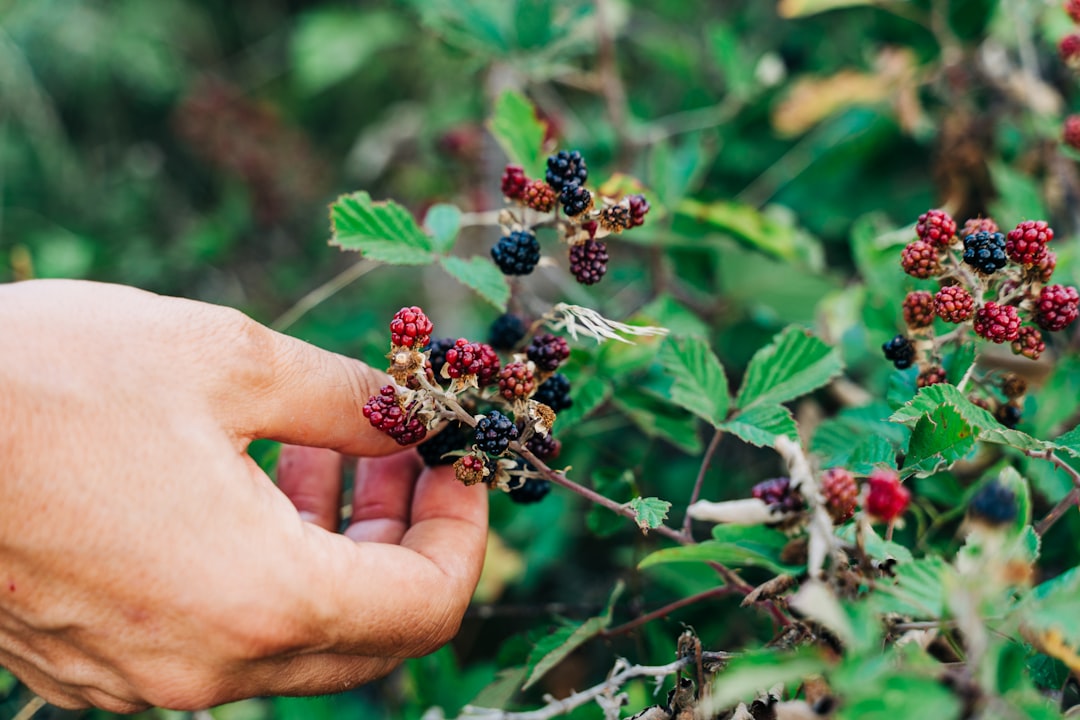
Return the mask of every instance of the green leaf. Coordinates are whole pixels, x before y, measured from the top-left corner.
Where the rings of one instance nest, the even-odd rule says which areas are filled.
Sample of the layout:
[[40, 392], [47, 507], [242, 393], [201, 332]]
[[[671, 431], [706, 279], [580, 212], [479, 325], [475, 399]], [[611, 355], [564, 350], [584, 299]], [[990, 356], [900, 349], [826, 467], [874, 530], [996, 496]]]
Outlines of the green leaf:
[[873, 4], [873, 0], [781, 0], [778, 6], [778, 14], [785, 18], [792, 18], [815, 14], [834, 9], [869, 5]]
[[840, 717], [867, 720], [925, 720], [929, 718], [936, 720], [949, 720], [960, 717], [962, 707], [959, 699], [937, 679], [902, 675], [886, 675], [873, 685], [862, 688], [865, 693], [846, 704]]
[[404, 41], [407, 36], [407, 27], [399, 15], [382, 11], [367, 12], [327, 7], [310, 10], [300, 16], [295, 30], [290, 40], [291, 66], [295, 71], [298, 85], [305, 92], [314, 94], [346, 78], [361, 69], [364, 64], [376, 57], [379, 53]]
[[1061, 435], [1053, 441], [1053, 446], [1057, 449], [1063, 450], [1075, 457], [1080, 457], [1080, 425]]
[[953, 575], [953, 570], [940, 557], [928, 557], [913, 562], [901, 563], [895, 567], [893, 581], [883, 580], [878, 582], [873, 593], [871, 601], [881, 614], [894, 613], [920, 619], [940, 619], [945, 611], [945, 575]]
[[431, 233], [433, 248], [436, 253], [445, 254], [451, 251], [460, 229], [461, 213], [459, 207], [449, 204], [436, 204], [429, 208], [424, 219], [424, 227]]
[[[910, 563], [913, 559], [911, 552], [907, 547], [898, 543], [884, 540], [870, 527], [864, 535], [863, 540], [866, 553], [871, 557], [880, 561], [894, 559], [902, 563]], [[852, 523], [837, 529], [836, 535], [846, 542], [853, 545], [855, 541], [856, 526]]]
[[592, 376], [579, 379], [573, 383], [571, 392], [572, 406], [557, 413], [556, 428], [560, 433], [578, 424], [594, 411], [602, 405], [611, 397], [612, 389], [611, 383], [602, 378]]
[[431, 241], [407, 210], [393, 201], [373, 202], [368, 193], [360, 191], [340, 198], [331, 205], [331, 221], [333, 234], [330, 244], [346, 250], [357, 250], [369, 259], [396, 265], [420, 265], [430, 263], [433, 259]]
[[537, 118], [534, 107], [524, 95], [513, 91], [507, 91], [502, 94], [495, 103], [494, 112], [486, 125], [511, 161], [522, 166], [529, 177], [543, 177], [545, 166], [543, 155], [543, 142], [545, 134], [545, 125]]
[[[594, 473], [592, 478], [594, 489], [603, 496], [619, 503], [627, 503], [637, 495], [633, 472], [628, 469], [623, 471], [607, 468]], [[609, 537], [624, 527], [626, 518], [599, 504], [593, 504], [586, 517], [586, 525], [590, 531], [600, 537]]]
[[747, 408], [755, 405], [786, 402], [823, 386], [841, 372], [843, 366], [838, 352], [802, 328], [789, 326], [774, 338], [772, 343], [760, 349], [753, 357], [745, 375], [736, 403], [739, 408]]
[[722, 424], [720, 428], [759, 448], [763, 446], [774, 447], [778, 436], [785, 436], [798, 441], [798, 431], [794, 418], [788, 409], [780, 405], [759, 405], [739, 413], [729, 421]]
[[[778, 259], [788, 261], [801, 260], [812, 267], [820, 263], [821, 249], [819, 241], [795, 225], [791, 216], [772, 208], [765, 212], [752, 205], [729, 201], [718, 201], [706, 203], [690, 199], [680, 201], [674, 210], [681, 216], [731, 237], [743, 245], [758, 251], [757, 258], [763, 253]], [[701, 230], [697, 229], [694, 237], [700, 241]]]
[[664, 523], [672, 504], [654, 497], [637, 497], [630, 501], [628, 507], [635, 512], [635, 522], [642, 531], [646, 532], [650, 529], [658, 527]]
[[632, 387], [622, 387], [612, 401], [640, 430], [650, 437], [661, 437], [676, 447], [690, 454], [695, 454], [701, 451], [701, 441], [698, 435], [698, 425], [694, 418], [677, 406], [665, 400]]
[[1022, 604], [1020, 610], [1023, 621], [1027, 627], [1047, 632], [1056, 632], [1072, 647], [1080, 646], [1080, 568], [1073, 568], [1061, 575], [1034, 588]]
[[547, 672], [580, 646], [610, 625], [614, 605], [622, 591], [624, 585], [620, 582], [613, 591], [604, 613], [581, 623], [568, 623], [554, 632], [538, 641], [528, 658], [527, 667], [527, 678], [521, 689], [526, 690], [543, 677]]
[[943, 404], [931, 412], [924, 415], [916, 422], [902, 469], [904, 474], [930, 475], [943, 466], [948, 466], [968, 455], [975, 445], [974, 431], [953, 405]]
[[800, 573], [805, 567], [787, 565], [780, 560], [781, 552], [788, 542], [787, 536], [776, 530], [762, 526], [716, 525], [713, 529], [714, 539], [691, 545], [663, 549], [646, 556], [639, 564], [640, 569], [668, 563], [694, 563], [717, 562], [732, 566], [756, 566], [766, 568], [776, 573]]
[[790, 655], [771, 650], [747, 653], [735, 658], [714, 680], [710, 701], [710, 706], [718, 708], [753, 699], [761, 690], [775, 685], [801, 682], [805, 677], [822, 673], [826, 668], [826, 661], [821, 657], [804, 650]]
[[658, 358], [659, 362], [675, 380], [670, 392], [672, 401], [717, 427], [726, 419], [729, 401], [727, 380], [720, 362], [702, 337], [670, 338], [662, 345]]
[[501, 311], [505, 311], [510, 295], [510, 287], [501, 271], [487, 259], [479, 256], [473, 256], [467, 260], [456, 256], [447, 256], [439, 259], [445, 270], [462, 283], [475, 291], [484, 299]]
[[492, 681], [486, 686], [471, 700], [469, 704], [480, 707], [504, 707], [510, 702], [525, 678], [527, 670], [526, 666], [514, 666], [499, 670]]

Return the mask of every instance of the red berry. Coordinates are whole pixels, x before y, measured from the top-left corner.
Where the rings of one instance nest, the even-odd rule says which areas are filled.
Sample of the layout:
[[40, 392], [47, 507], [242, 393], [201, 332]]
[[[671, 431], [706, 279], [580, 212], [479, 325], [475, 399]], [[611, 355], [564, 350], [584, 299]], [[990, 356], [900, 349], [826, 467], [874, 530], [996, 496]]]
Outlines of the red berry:
[[500, 360], [494, 348], [491, 345], [480, 343], [480, 359], [481, 365], [478, 374], [478, 383], [479, 387], [485, 387], [496, 382], [500, 371]]
[[496, 461], [483, 455], [477, 454], [468, 454], [457, 459], [453, 465], [456, 479], [468, 486], [484, 481], [489, 481], [494, 478], [497, 471]]
[[507, 165], [501, 179], [501, 190], [503, 195], [510, 199], [522, 199], [528, 182], [529, 182], [522, 167], [517, 165]]
[[910, 328], [924, 328], [932, 325], [934, 318], [934, 295], [927, 291], [914, 291], [907, 295], [903, 303], [903, 314], [905, 321]]
[[916, 233], [919, 239], [930, 243], [934, 245], [944, 247], [949, 245], [956, 234], [957, 225], [955, 221], [949, 214], [942, 210], [930, 210], [920, 216], [915, 227]]
[[904, 247], [901, 256], [901, 265], [906, 273], [918, 278], [928, 278], [940, 272], [940, 266], [938, 252], [935, 246], [926, 241], [918, 240]]
[[894, 470], [877, 469], [872, 472], [868, 479], [869, 489], [865, 509], [871, 515], [885, 522], [893, 521], [905, 512], [910, 502], [911, 492], [900, 483], [899, 476]]
[[964, 225], [959, 234], [961, 238], [980, 232], [995, 233], [999, 231], [999, 227], [993, 219], [980, 217], [966, 220]]
[[1074, 22], [1080, 24], [1080, 0], [1065, 0], [1064, 5], [1065, 11]]
[[446, 361], [442, 373], [453, 379], [471, 375], [479, 375], [485, 364], [485, 353], [481, 343], [471, 342], [463, 338], [459, 338], [451, 348], [446, 351]]
[[1074, 114], [1066, 117], [1063, 125], [1062, 134], [1062, 138], [1065, 144], [1075, 149], [1080, 149], [1080, 115]]
[[1075, 34], [1071, 34], [1063, 37], [1059, 44], [1059, 53], [1062, 60], [1066, 65], [1075, 68], [1080, 62], [1080, 35]]
[[1045, 221], [1025, 221], [1018, 224], [1006, 237], [1005, 250], [1010, 259], [1019, 264], [1031, 266], [1037, 263], [1046, 251], [1046, 244], [1054, 238], [1054, 232]]
[[362, 409], [362, 413], [374, 427], [387, 434], [401, 445], [407, 445], [423, 439], [428, 431], [419, 419], [409, 413], [403, 408], [393, 385], [386, 385], [380, 389], [379, 394], [371, 396]]
[[392, 346], [420, 349], [428, 344], [433, 327], [432, 323], [423, 311], [418, 306], [402, 307], [394, 316], [390, 324]]
[[532, 209], [543, 213], [550, 212], [555, 209], [558, 197], [557, 192], [545, 182], [541, 180], [535, 180], [528, 183], [523, 189], [521, 198], [524, 203]]
[[650, 205], [645, 197], [639, 194], [627, 196], [631, 217], [631, 227], [635, 227], [644, 224], [645, 215], [650, 211]]
[[1036, 304], [1036, 323], [1043, 329], [1049, 331], [1060, 331], [1075, 321], [1080, 311], [1080, 296], [1075, 288], [1071, 286], [1051, 285], [1043, 287]]
[[535, 336], [526, 350], [527, 358], [532, 361], [539, 370], [549, 372], [556, 370], [563, 361], [569, 357], [570, 352], [568, 343], [564, 338], [548, 333], [542, 333]]
[[1020, 327], [1018, 338], [1011, 343], [1013, 353], [1027, 357], [1033, 360], [1037, 360], [1045, 350], [1045, 343], [1042, 337], [1042, 334], [1037, 328], [1029, 326]]
[[947, 382], [947, 377], [944, 369], [938, 366], [930, 366], [920, 372], [916, 382], [918, 388], [921, 388], [936, 384]]
[[974, 308], [974, 300], [968, 291], [960, 286], [947, 286], [940, 289], [934, 296], [934, 309], [936, 314], [946, 322], [951, 323], [959, 323], [964, 322], [972, 316]]
[[844, 522], [852, 517], [856, 509], [858, 496], [858, 486], [852, 474], [844, 468], [835, 467], [827, 470], [823, 473], [821, 480], [821, 490], [827, 510], [835, 523]]
[[534, 375], [527, 363], [519, 361], [506, 365], [499, 373], [498, 385], [500, 395], [508, 401], [523, 400], [528, 398], [534, 392], [536, 385]]
[[995, 343], [1011, 342], [1019, 337], [1020, 322], [1016, 308], [1012, 306], [1003, 305], [990, 301], [976, 311], [974, 322], [974, 330], [976, 334]]
[[752, 491], [752, 496], [766, 503], [771, 511], [778, 512], [795, 512], [805, 508], [805, 501], [800, 493], [791, 486], [790, 478], [780, 477], [763, 481], [753, 486]]
[[1043, 283], [1049, 282], [1056, 267], [1057, 255], [1052, 251], [1047, 250], [1035, 264], [1031, 269], [1034, 279], [1038, 280]]

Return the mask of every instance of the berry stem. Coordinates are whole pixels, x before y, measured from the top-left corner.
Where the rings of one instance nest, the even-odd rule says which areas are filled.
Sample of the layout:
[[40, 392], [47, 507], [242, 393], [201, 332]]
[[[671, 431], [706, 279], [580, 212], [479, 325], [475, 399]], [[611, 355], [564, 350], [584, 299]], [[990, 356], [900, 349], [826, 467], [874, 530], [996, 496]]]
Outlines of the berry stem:
[[1080, 472], [1069, 465], [1058, 455], [1053, 450], [1028, 450], [1027, 455], [1031, 457], [1047, 460], [1066, 473], [1074, 484], [1074, 488], [1052, 508], [1050, 512], [1035, 526], [1035, 531], [1039, 536], [1043, 536], [1071, 507], [1076, 506], [1080, 507]]
[[679, 609], [710, 599], [725, 596], [737, 590], [732, 585], [723, 585], [712, 588], [667, 604], [659, 608], [616, 627], [602, 632], [601, 637], [610, 637], [625, 634], [653, 620], [664, 617]]
[[[716, 429], [703, 457], [687, 507], [691, 506], [698, 501], [703, 484], [704, 479], [718, 445], [724, 433], [721, 429]], [[692, 538], [692, 519], [687, 510], [684, 515], [684, 520], [682, 530], [683, 534], [689, 538]]]

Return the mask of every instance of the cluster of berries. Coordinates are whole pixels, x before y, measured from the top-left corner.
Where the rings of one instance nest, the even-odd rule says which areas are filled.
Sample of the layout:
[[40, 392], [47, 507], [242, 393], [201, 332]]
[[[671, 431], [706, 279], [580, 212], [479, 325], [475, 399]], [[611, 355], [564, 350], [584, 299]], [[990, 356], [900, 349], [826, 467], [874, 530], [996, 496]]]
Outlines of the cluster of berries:
[[[1059, 46], [1059, 55], [1066, 66], [1075, 71], [1080, 69], [1080, 33], [1073, 32], [1060, 39]], [[1080, 151], [1080, 114], [1070, 114], [1064, 120], [1062, 130], [1062, 138], [1065, 144]], [[1080, 25], [1080, 0], [1065, 0], [1064, 9], [1074, 23]]]
[[[593, 285], [605, 275], [609, 258], [606, 243], [600, 238], [642, 225], [650, 207], [644, 196], [636, 194], [614, 199], [600, 197], [584, 187], [588, 176], [587, 166], [579, 151], [564, 151], [548, 157], [545, 179], [529, 179], [521, 166], [507, 165], [501, 179], [501, 191], [508, 200], [541, 213], [556, 213], [555, 224], [563, 241], [569, 244], [569, 261], [571, 273], [582, 284]], [[510, 212], [503, 235], [491, 250], [492, 259], [505, 275], [528, 275], [534, 270], [541, 256], [539, 243], [533, 230]], [[560, 206], [565, 219], [557, 217]]]
[[[838, 524], [851, 519], [855, 514], [860, 502], [868, 515], [883, 522], [893, 522], [906, 511], [910, 503], [911, 493], [900, 481], [898, 474], [893, 470], [877, 469], [870, 474], [865, 483], [866, 490], [862, 494], [853, 474], [845, 468], [836, 467], [825, 470], [820, 477], [821, 500], [834, 523]], [[808, 506], [798, 488], [793, 487], [789, 478], [782, 477], [764, 481], [752, 487], [752, 497], [763, 501], [773, 513], [798, 513]]]
[[[371, 424], [404, 446], [422, 441], [417, 450], [428, 466], [453, 464], [458, 478], [467, 485], [479, 482], [507, 491], [515, 502], [530, 503], [542, 499], [550, 489], [550, 480], [512, 451], [512, 443], [529, 450], [539, 461], [556, 458], [562, 446], [550, 433], [557, 412], [572, 406], [570, 381], [557, 370], [571, 352], [565, 339], [549, 333], [530, 334], [522, 318], [511, 314], [502, 315], [493, 323], [487, 343], [472, 342], [464, 338], [432, 338], [433, 324], [420, 307], [403, 307], [390, 322], [391, 343], [389, 372], [395, 379], [368, 400], [361, 411]], [[428, 432], [446, 421], [447, 428], [426, 441]], [[484, 413], [474, 414], [481, 405], [491, 408]], [[500, 350], [510, 355], [504, 363], [499, 357]]]

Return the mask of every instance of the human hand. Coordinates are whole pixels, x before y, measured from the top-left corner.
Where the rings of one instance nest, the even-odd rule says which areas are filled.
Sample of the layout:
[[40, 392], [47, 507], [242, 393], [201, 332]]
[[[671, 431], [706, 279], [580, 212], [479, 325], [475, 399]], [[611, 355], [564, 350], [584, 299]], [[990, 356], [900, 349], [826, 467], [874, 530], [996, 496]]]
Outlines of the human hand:
[[[193, 710], [253, 695], [334, 693], [386, 674], [405, 658], [429, 653], [453, 637], [479, 576], [486, 536], [487, 509], [485, 489], [458, 484], [449, 468], [423, 469], [414, 451], [403, 451], [364, 419], [359, 409], [386, 377], [360, 363], [273, 332], [233, 310], [110, 285], [70, 281], [35, 281], [0, 287], [0, 400], [9, 419], [0, 445], [0, 662], [50, 703], [70, 708], [92, 705], [123, 714], [151, 705]], [[384, 456], [359, 462], [351, 526], [337, 535], [341, 455]], [[307, 447], [283, 447], [277, 488], [245, 452], [248, 442], [260, 436]]]

